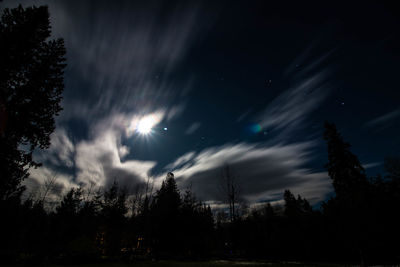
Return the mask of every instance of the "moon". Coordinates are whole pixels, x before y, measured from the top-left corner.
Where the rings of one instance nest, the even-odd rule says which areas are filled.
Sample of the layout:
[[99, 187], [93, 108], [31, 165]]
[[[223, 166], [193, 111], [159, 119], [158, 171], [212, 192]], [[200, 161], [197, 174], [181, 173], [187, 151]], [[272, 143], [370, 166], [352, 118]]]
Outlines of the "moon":
[[151, 134], [152, 128], [156, 123], [156, 122], [152, 116], [147, 116], [149, 117], [145, 117], [140, 120], [137, 126], [137, 130], [140, 134], [145, 135]]

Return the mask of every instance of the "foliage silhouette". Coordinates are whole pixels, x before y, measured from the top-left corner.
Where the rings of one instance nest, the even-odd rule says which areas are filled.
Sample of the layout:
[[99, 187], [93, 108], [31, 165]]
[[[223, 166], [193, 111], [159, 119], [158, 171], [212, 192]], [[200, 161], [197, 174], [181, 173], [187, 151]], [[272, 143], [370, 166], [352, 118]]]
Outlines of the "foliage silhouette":
[[[17, 251], [26, 250], [29, 246], [37, 255], [42, 254], [46, 249], [38, 250], [47, 246], [42, 241], [38, 241], [35, 245], [31, 243], [27, 246], [20, 240], [44, 240], [50, 235], [50, 231], [45, 230], [49, 225], [50, 221], [43, 209], [42, 201], [28, 202], [21, 206], [20, 199], [25, 187], [21, 183], [29, 174], [29, 168], [41, 166], [31, 158], [34, 150], [48, 148], [50, 144], [50, 135], [55, 129], [54, 116], [58, 115], [61, 110], [60, 103], [64, 87], [63, 76], [65, 53], [64, 43], [62, 39], [48, 40], [51, 35], [48, 10], [45, 6], [24, 8], [19, 6], [13, 9], [4, 9], [0, 22], [0, 167], [0, 209], [4, 219], [1, 231], [3, 241], [0, 245], [0, 253], [5, 261]], [[28, 227], [24, 224], [31, 219], [35, 219]]]
[[62, 39], [47, 40], [51, 35], [48, 10], [46, 6], [24, 8], [20, 6], [14, 9], [5, 9], [0, 22], [0, 103], [0, 170], [2, 177], [0, 181], [0, 195], [2, 200], [14, 197], [19, 197], [24, 189], [20, 182], [28, 176], [28, 167], [36, 167], [40, 164], [32, 160], [32, 153], [37, 148], [43, 149], [50, 146], [50, 135], [55, 129], [54, 116], [58, 115], [61, 109], [60, 103], [64, 87], [63, 74], [65, 55], [64, 43]]
[[338, 198], [351, 198], [358, 190], [363, 190], [367, 183], [365, 171], [358, 159], [349, 149], [351, 144], [344, 142], [341, 136], [338, 132], [335, 125], [327, 122], [325, 124], [324, 140], [325, 138], [328, 148], [328, 156], [329, 162], [325, 165], [329, 175], [333, 181], [333, 185]]

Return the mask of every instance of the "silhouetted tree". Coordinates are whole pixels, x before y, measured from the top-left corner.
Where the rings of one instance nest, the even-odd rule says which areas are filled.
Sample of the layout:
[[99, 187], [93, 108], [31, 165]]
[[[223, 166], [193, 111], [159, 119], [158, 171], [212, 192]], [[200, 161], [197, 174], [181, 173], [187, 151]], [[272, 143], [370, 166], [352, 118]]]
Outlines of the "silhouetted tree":
[[123, 234], [125, 229], [126, 223], [126, 218], [125, 216], [128, 211], [127, 205], [127, 193], [125, 189], [121, 189], [118, 184], [116, 180], [115, 180], [109, 189], [104, 191], [101, 206], [101, 216], [103, 220], [103, 225], [100, 229], [100, 231], [103, 235], [104, 241], [103, 245], [105, 250], [105, 253], [110, 256], [116, 256], [121, 253], [121, 248], [123, 241]]
[[180, 234], [180, 209], [182, 201], [173, 173], [169, 172], [166, 178], [162, 183], [161, 187], [155, 194], [151, 207], [151, 215], [153, 222], [153, 235], [155, 253], [162, 257], [163, 256], [168, 256], [164, 253], [171, 255], [178, 254], [183, 243]]
[[0, 140], [0, 198], [4, 200], [13, 197], [18, 197], [24, 189], [20, 182], [28, 176], [28, 168], [40, 166], [32, 158], [33, 151], [37, 148], [44, 149], [50, 146], [50, 134], [55, 130], [54, 117], [62, 110], [60, 103], [64, 87], [63, 80], [64, 59], [65, 51], [63, 39], [47, 40], [51, 35], [48, 10], [46, 6], [24, 8], [20, 6], [14, 9], [4, 9], [0, 23]]
[[285, 209], [284, 211], [286, 216], [291, 217], [295, 217], [300, 215], [300, 212], [299, 207], [297, 201], [295, 197], [291, 192], [290, 190], [285, 190], [284, 193]]
[[185, 256], [204, 255], [208, 253], [213, 246], [212, 242], [214, 223], [213, 217], [210, 206], [207, 206], [196, 199], [196, 197], [189, 186], [185, 191], [182, 202], [180, 215], [181, 227], [179, 235], [182, 235], [183, 247], [185, 252]]
[[56, 229], [54, 235], [53, 246], [57, 246], [55, 247], [56, 253], [66, 253], [70, 257], [74, 249], [72, 245], [74, 241], [80, 238], [83, 234], [81, 231], [82, 223], [81, 219], [79, 215], [82, 207], [82, 197], [83, 191], [79, 188], [71, 188], [63, 197], [60, 203], [56, 208], [56, 212], [55, 217], [53, 222]]
[[191, 187], [188, 187], [185, 191], [184, 196], [183, 194], [182, 208], [183, 212], [187, 212], [189, 213], [193, 212], [198, 208], [197, 205], [198, 204], [194, 195], [191, 189]]
[[57, 214], [60, 215], [67, 217], [71, 217], [77, 215], [81, 208], [82, 197], [82, 193], [83, 193], [81, 188], [71, 188], [63, 198], [60, 204], [56, 209]]
[[284, 194], [285, 208], [285, 215], [289, 217], [297, 217], [301, 216], [308, 215], [312, 212], [312, 208], [307, 200], [299, 195], [298, 196], [296, 200], [295, 196], [289, 191], [291, 190], [285, 190]]
[[350, 150], [350, 144], [344, 141], [342, 137], [337, 130], [335, 125], [327, 122], [325, 124], [324, 140], [325, 138], [328, 148], [328, 162], [325, 166], [329, 175], [333, 181], [333, 185], [338, 198], [345, 198], [352, 197], [354, 193], [360, 190], [364, 190], [367, 182], [365, 171], [358, 159]]
[[[62, 39], [52, 40], [47, 40], [50, 36], [50, 25], [47, 7], [32, 7], [24, 9], [20, 6], [13, 9], [4, 9], [0, 22], [0, 208], [2, 212], [3, 224], [0, 234], [2, 238], [0, 249], [2, 261], [24, 248], [29, 247], [36, 252], [46, 241], [48, 221], [41, 202], [34, 203], [20, 207], [21, 195], [25, 188], [21, 183], [28, 175], [29, 168], [40, 166], [32, 158], [33, 151], [38, 148], [45, 149], [50, 145], [50, 135], [54, 130], [54, 118], [61, 110], [60, 102], [63, 89], [63, 76], [65, 48]], [[40, 236], [36, 245], [31, 244], [25, 244], [24, 240], [34, 240]], [[34, 221], [30, 225], [26, 225], [27, 221]]]
[[364, 249], [367, 243], [368, 238], [367, 234], [368, 224], [369, 207], [372, 200], [370, 193], [371, 189], [366, 177], [364, 169], [356, 156], [350, 150], [350, 144], [344, 141], [342, 137], [337, 130], [335, 125], [330, 123], [326, 122], [324, 135], [328, 148], [328, 163], [325, 165], [332, 180], [336, 195], [336, 197], [328, 201], [324, 206], [324, 211], [326, 215], [331, 218], [333, 224], [339, 231], [337, 234], [350, 250], [355, 250], [359, 253], [362, 266], [365, 262], [365, 256]]
[[398, 183], [400, 183], [400, 157], [386, 157], [384, 161], [384, 166], [387, 173], [386, 177], [389, 179]]
[[154, 202], [153, 209], [154, 209], [160, 212], [167, 213], [171, 215], [173, 214], [177, 214], [182, 201], [173, 173], [169, 172], [167, 175], [166, 180], [162, 182], [161, 188], [157, 191], [154, 198]]
[[222, 171], [222, 191], [225, 195], [225, 197], [229, 207], [229, 217], [231, 222], [232, 222], [237, 218], [238, 214], [239, 194], [240, 194], [239, 189], [239, 185], [237, 182], [228, 165], [225, 165]]
[[107, 218], [110, 219], [120, 219], [124, 217], [128, 210], [126, 205], [127, 195], [126, 191], [125, 189], [121, 189], [118, 184], [115, 180], [109, 189], [104, 191], [104, 196], [102, 206], [102, 215]]
[[263, 208], [263, 214], [268, 220], [268, 218], [272, 218], [276, 216], [276, 213], [274, 209], [270, 203], [269, 202], [265, 204]]

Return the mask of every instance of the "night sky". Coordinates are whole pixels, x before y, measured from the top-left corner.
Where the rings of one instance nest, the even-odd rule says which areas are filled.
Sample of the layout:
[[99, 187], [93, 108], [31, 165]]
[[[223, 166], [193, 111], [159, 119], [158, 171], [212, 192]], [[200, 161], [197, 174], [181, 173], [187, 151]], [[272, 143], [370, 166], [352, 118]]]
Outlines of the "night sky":
[[[331, 181], [323, 167], [327, 160], [326, 146], [322, 137], [324, 120], [334, 122], [370, 176], [383, 172], [383, 159], [387, 156], [400, 156], [400, 69], [399, 14], [393, 6], [380, 1], [339, 4], [335, 1], [316, 3], [305, 1], [225, 1], [22, 1], [23, 6], [47, 4], [50, 12], [53, 36], [65, 38], [67, 57], [63, 110], [58, 118], [50, 149], [36, 152], [35, 157], [44, 166], [31, 172], [31, 177], [25, 181], [32, 192], [49, 177], [57, 176], [58, 193], [73, 186], [94, 184], [107, 187], [115, 180], [131, 189], [146, 182], [148, 176], [153, 178], [157, 187], [169, 171], [173, 171], [180, 189], [191, 186], [198, 198], [216, 207], [222, 199], [221, 188], [222, 167], [228, 164], [240, 188], [242, 198], [251, 204], [282, 199], [283, 191], [289, 188], [295, 195], [300, 194], [314, 205], [332, 195]], [[1, 2], [1, 8], [16, 6], [17, 0]]]

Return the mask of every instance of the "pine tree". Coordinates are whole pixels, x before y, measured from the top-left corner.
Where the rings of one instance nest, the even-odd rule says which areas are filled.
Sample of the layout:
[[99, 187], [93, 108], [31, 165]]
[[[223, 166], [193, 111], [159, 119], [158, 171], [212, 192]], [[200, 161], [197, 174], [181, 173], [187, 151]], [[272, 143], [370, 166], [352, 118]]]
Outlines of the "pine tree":
[[103, 216], [107, 219], [114, 220], [123, 219], [128, 210], [126, 204], [127, 198], [127, 194], [125, 190], [121, 189], [115, 180], [112, 185], [108, 190], [104, 191], [104, 197], [102, 205], [102, 212]]
[[364, 248], [368, 242], [368, 219], [370, 211], [369, 209], [371, 200], [370, 185], [367, 180], [364, 169], [356, 156], [350, 150], [350, 144], [345, 142], [337, 130], [334, 124], [326, 122], [325, 125], [324, 139], [326, 140], [328, 148], [328, 162], [325, 166], [329, 175], [333, 181], [336, 197], [328, 201], [324, 206], [324, 212], [326, 216], [332, 220], [331, 223], [335, 228], [336, 232], [338, 228], [343, 229], [336, 234], [342, 239], [351, 247], [359, 253], [362, 266], [365, 262]]
[[325, 166], [329, 175], [333, 181], [333, 185], [337, 198], [351, 198], [354, 193], [361, 190], [364, 190], [367, 183], [367, 181], [364, 169], [358, 159], [350, 150], [350, 144], [345, 142], [337, 130], [335, 125], [327, 122], [325, 124], [324, 140], [325, 138], [328, 148], [328, 162]]
[[284, 212], [287, 217], [295, 217], [299, 215], [299, 210], [297, 202], [295, 197], [291, 192], [290, 190], [285, 190], [284, 193], [285, 208]]
[[153, 239], [155, 244], [154, 249], [156, 254], [162, 254], [169, 253], [171, 256], [181, 252], [181, 246], [183, 245], [181, 231], [181, 223], [180, 210], [182, 201], [180, 195], [173, 173], [169, 172], [161, 187], [155, 194], [151, 208], [151, 222], [153, 227]]
[[182, 207], [183, 211], [189, 213], [193, 213], [197, 208], [198, 204], [194, 195], [190, 187], [188, 187], [185, 191], [182, 202]]
[[155, 196], [154, 201], [153, 209], [157, 212], [162, 214], [177, 215], [181, 204], [181, 198], [173, 173], [169, 172], [167, 176], [166, 180], [162, 182], [161, 188], [157, 191]]
[[272, 218], [276, 215], [274, 209], [270, 203], [269, 202], [264, 206], [263, 211], [263, 215], [264, 215], [266, 219], [268, 219]]
[[127, 219], [125, 216], [128, 211], [128, 208], [126, 204], [127, 198], [127, 194], [125, 189], [121, 189], [118, 184], [116, 180], [115, 180], [109, 189], [104, 191], [101, 206], [101, 215], [103, 220], [103, 224], [98, 231], [102, 232], [104, 240], [103, 248], [105, 252], [108, 256], [116, 256], [121, 253], [121, 247], [123, 242], [125, 226], [126, 226]]

